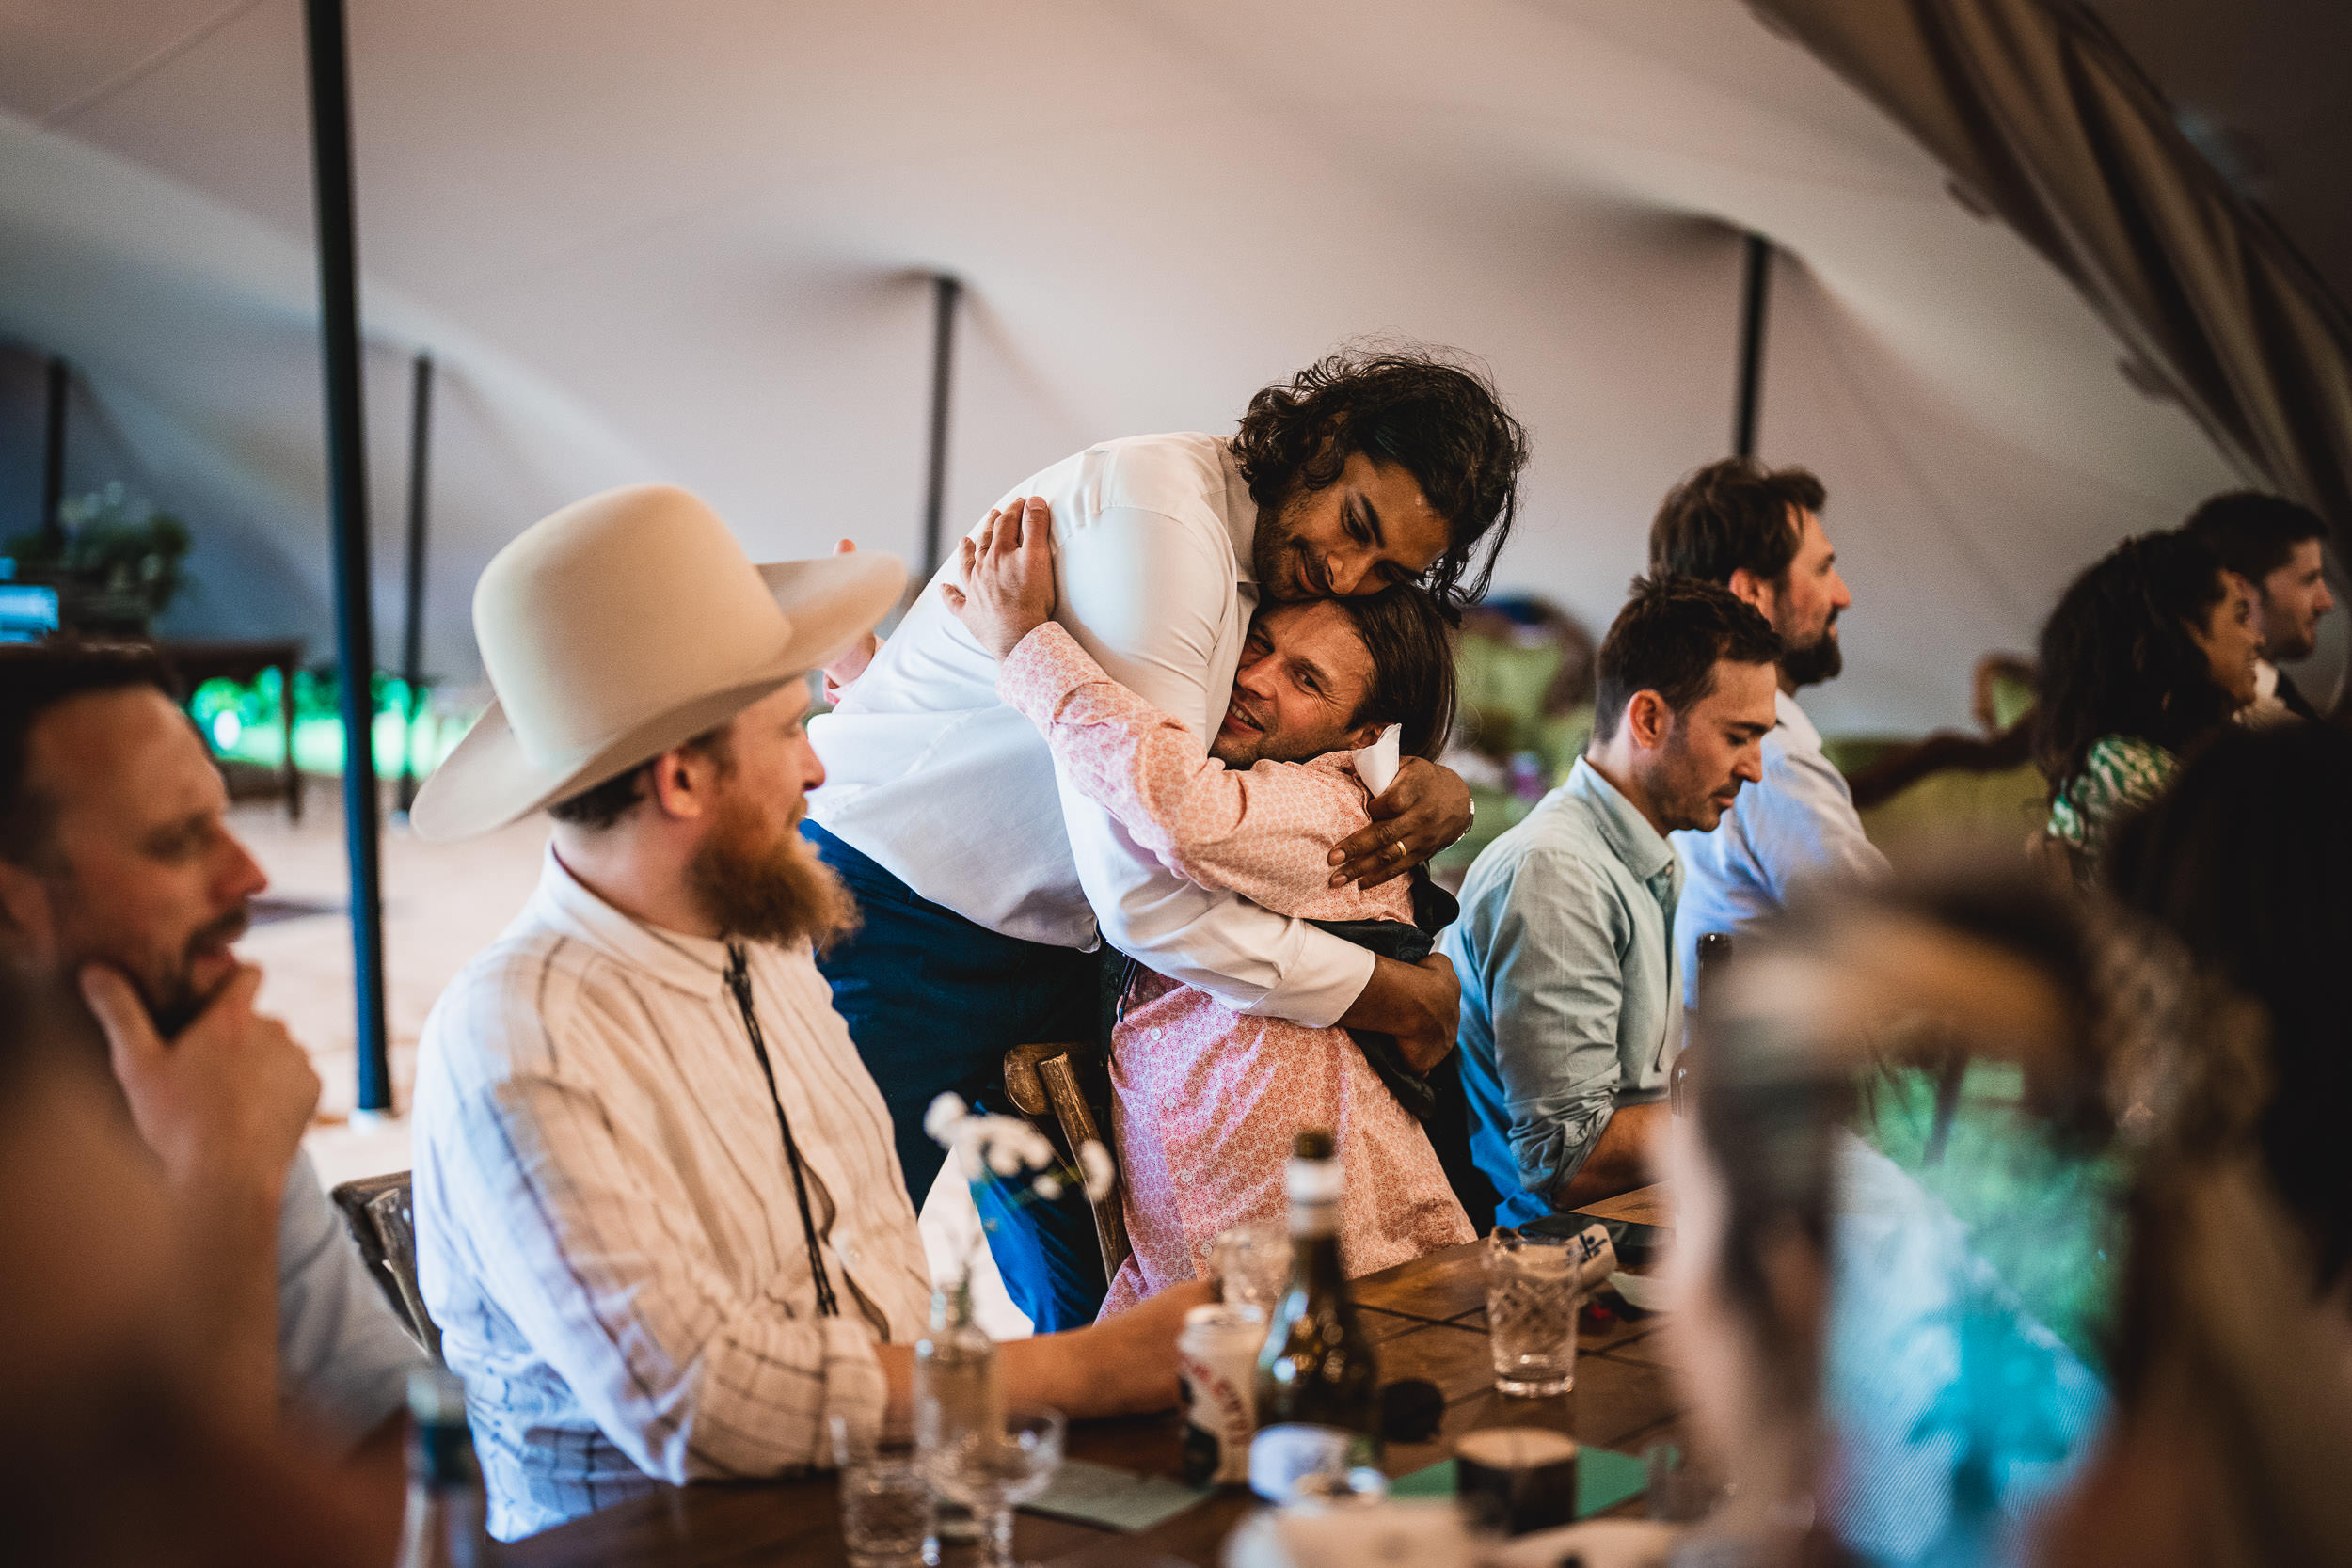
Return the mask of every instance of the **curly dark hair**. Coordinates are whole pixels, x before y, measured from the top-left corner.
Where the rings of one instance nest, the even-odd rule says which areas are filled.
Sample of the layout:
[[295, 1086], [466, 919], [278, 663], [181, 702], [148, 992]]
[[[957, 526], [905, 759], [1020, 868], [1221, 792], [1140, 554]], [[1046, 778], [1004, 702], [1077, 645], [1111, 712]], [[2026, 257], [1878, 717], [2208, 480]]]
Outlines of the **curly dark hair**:
[[1787, 576], [1802, 537], [1790, 508], [1820, 514], [1826, 502], [1825, 486], [1804, 467], [1767, 468], [1749, 457], [1731, 457], [1710, 463], [1686, 475], [1664, 496], [1649, 533], [1649, 568], [1652, 573], [1680, 575], [1727, 586], [1734, 572], [1744, 567], [1762, 582], [1777, 583]]
[[2091, 747], [2104, 736], [2125, 735], [2177, 752], [2230, 716], [2236, 705], [2213, 680], [2209, 659], [2191, 633], [2227, 592], [2220, 560], [2203, 542], [2184, 532], [2159, 532], [2128, 539], [2080, 575], [2066, 591], [2040, 633], [2034, 758], [2055, 799], [2083, 772]]
[[1664, 576], [1633, 579], [1629, 599], [1611, 625], [1597, 655], [1594, 737], [1604, 742], [1613, 738], [1627, 703], [1640, 690], [1656, 690], [1668, 708], [1679, 715], [1714, 690], [1716, 663], [1726, 659], [1739, 663], [1775, 664], [1785, 648], [1764, 615], [1722, 586], [1687, 577]]
[[[1458, 623], [1460, 606], [1483, 597], [1516, 514], [1518, 479], [1529, 454], [1526, 432], [1502, 404], [1488, 375], [1465, 356], [1426, 347], [1345, 348], [1254, 394], [1240, 422], [1232, 451], [1259, 508], [1273, 512], [1296, 490], [1319, 490], [1336, 482], [1348, 457], [1359, 452], [1378, 463], [1399, 464], [1414, 476], [1432, 507], [1449, 524], [1450, 545], [1421, 580], [1452, 623]], [[1472, 570], [1481, 539], [1492, 540]]]

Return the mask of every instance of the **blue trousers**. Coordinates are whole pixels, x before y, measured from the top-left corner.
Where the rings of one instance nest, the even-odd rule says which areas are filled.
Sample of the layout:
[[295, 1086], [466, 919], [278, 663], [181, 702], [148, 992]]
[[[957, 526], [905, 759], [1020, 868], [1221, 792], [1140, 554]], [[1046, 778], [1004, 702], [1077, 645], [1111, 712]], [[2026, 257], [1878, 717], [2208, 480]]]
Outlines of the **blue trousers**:
[[[1101, 967], [1098, 956], [1002, 936], [923, 898], [890, 872], [812, 821], [803, 820], [803, 833], [854, 894], [864, 917], [860, 930], [818, 961], [848, 1029], [887, 1104], [909, 1195], [920, 1209], [946, 1153], [922, 1129], [924, 1114], [936, 1095], [951, 1090], [977, 1106], [1017, 1115], [1002, 1096], [1002, 1065], [1005, 1053], [1017, 1044], [1096, 1038]], [[992, 1181], [975, 1190], [991, 1248], [1010, 1297], [1043, 1333], [1092, 1323], [1107, 1291], [1089, 1206], [1074, 1183], [1057, 1203], [1014, 1203]]]

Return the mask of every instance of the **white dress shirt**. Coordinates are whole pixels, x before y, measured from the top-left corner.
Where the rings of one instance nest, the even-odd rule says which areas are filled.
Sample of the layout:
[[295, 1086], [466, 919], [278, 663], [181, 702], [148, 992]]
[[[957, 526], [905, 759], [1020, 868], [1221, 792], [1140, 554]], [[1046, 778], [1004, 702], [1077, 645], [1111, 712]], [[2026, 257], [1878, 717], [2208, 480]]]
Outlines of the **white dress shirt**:
[[451, 1369], [463, 1377], [489, 1497], [491, 1533], [512, 1540], [668, 1481], [770, 1476], [818, 1461], [832, 1413], [867, 1430], [879, 1423], [886, 1393], [874, 1341], [912, 1341], [928, 1321], [929, 1271], [882, 1102], [806, 949], [747, 943], [754, 1001], [807, 1178], [810, 1206], [841, 1315], [820, 1317], [800, 1211], [768, 1086], [724, 976], [725, 947], [634, 922], [570, 877], [550, 849], [534, 897], [496, 944], [469, 964], [434, 1006], [421, 1040], [415, 1100], [415, 1201], [421, 1288]]
[[[1327, 1027], [1357, 1000], [1375, 967], [1371, 952], [1307, 924], [1178, 878], [1139, 848], [1112, 816], [1068, 784], [1036, 728], [996, 694], [997, 666], [946, 606], [938, 587], [958, 569], [953, 554], [837, 708], [808, 726], [829, 781], [809, 799], [813, 818], [929, 899], [1002, 935], [1088, 950], [1103, 940], [1168, 977], [1208, 993], [1236, 1011]], [[1222, 720], [1258, 594], [1251, 563], [1256, 510], [1225, 438], [1184, 433], [1101, 443], [1025, 481], [1007, 497], [1042, 496], [1053, 509], [1058, 620], [1112, 678], [1210, 740]]]
[[1889, 863], [1864, 832], [1846, 780], [1824, 753], [1819, 732], [1790, 694], [1775, 693], [1776, 726], [1762, 740], [1762, 782], [1742, 787], [1713, 832], [1677, 831], [1671, 839], [1688, 872], [1675, 930], [1686, 1003], [1695, 1003], [1697, 940], [1708, 931], [1737, 935], [1784, 908], [1797, 886], [1816, 877], [1868, 881], [1886, 875]]

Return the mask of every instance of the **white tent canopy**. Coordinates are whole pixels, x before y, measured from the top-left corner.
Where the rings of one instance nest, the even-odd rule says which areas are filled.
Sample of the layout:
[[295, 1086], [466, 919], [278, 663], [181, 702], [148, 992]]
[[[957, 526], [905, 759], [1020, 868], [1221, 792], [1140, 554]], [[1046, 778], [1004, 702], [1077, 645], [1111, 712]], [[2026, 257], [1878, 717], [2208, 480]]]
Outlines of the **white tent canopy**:
[[[1098, 437], [1161, 428], [1228, 428], [1253, 388], [1353, 336], [1394, 333], [1481, 355], [1534, 436], [1521, 524], [1495, 578], [1605, 624], [1641, 562], [1648, 515], [1677, 475], [1727, 449], [1736, 378], [1740, 230], [1776, 244], [1759, 455], [1817, 469], [1856, 605], [1845, 619], [1848, 675], [1809, 704], [1828, 728], [1908, 730], [1963, 719], [1967, 667], [1986, 648], [2024, 646], [2066, 578], [2118, 536], [2175, 522], [2205, 493], [2242, 483], [2180, 406], [2136, 390], [2100, 318], [2018, 237], [1955, 200], [1941, 166], [1857, 91], [1732, 0], [1323, 0], [824, 6], [643, 0], [353, 1], [350, 22], [381, 652], [397, 646], [408, 356], [428, 347], [444, 372], [437, 418], [427, 665], [459, 680], [475, 674], [467, 598], [487, 555], [547, 509], [595, 487], [659, 477], [704, 491], [761, 555], [818, 554], [837, 536], [918, 554], [932, 271], [966, 283], [949, 459], [948, 524], [958, 530], [1020, 477]], [[299, 0], [86, 0], [0, 18], [0, 336], [71, 360], [137, 486], [189, 518], [199, 542], [177, 630], [303, 633], [325, 655], [330, 617]]]

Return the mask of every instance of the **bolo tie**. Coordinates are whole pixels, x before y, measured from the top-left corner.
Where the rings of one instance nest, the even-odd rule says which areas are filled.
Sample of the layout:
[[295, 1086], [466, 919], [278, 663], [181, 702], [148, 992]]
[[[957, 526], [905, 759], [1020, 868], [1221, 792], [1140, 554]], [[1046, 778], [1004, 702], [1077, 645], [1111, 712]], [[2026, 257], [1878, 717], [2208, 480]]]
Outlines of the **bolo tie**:
[[814, 1227], [803, 1163], [779, 1095], [770, 1056], [756, 1015], [746, 952], [739, 942], [727, 943], [729, 959], [724, 979], [735, 1001], [767, 1084], [791, 1174], [819, 1316], [839, 1316], [837, 1302]]

